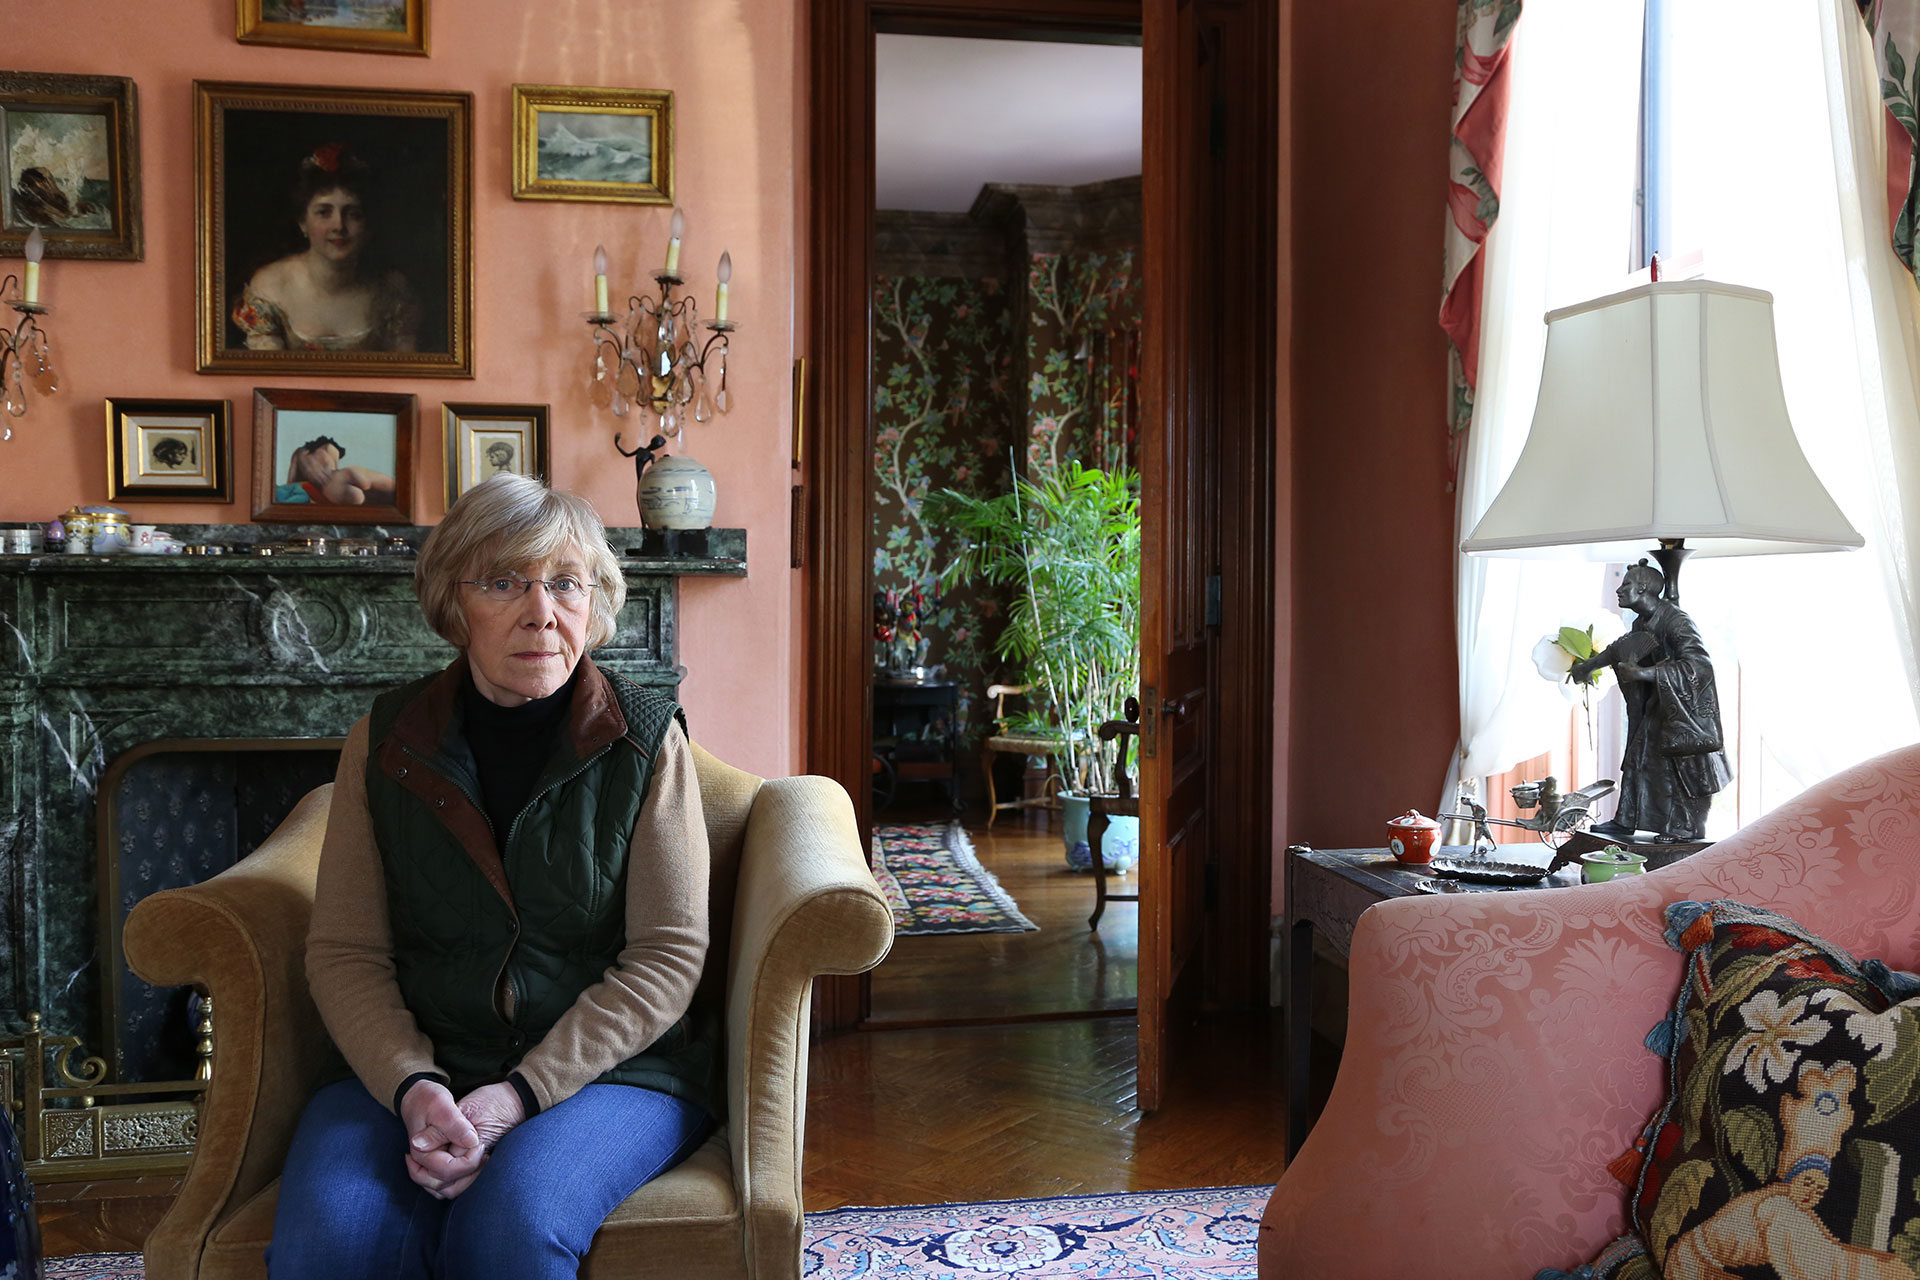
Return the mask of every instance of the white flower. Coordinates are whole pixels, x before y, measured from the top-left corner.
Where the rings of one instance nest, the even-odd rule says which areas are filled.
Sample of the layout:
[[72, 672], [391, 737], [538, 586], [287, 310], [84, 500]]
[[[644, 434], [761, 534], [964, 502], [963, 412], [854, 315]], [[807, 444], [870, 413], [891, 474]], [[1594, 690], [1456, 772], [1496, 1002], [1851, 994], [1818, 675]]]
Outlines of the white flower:
[[1757, 1091], [1764, 1091], [1770, 1082], [1783, 1085], [1790, 1079], [1801, 1048], [1820, 1042], [1831, 1028], [1822, 1018], [1806, 1016], [1810, 1002], [1804, 994], [1782, 1004], [1774, 991], [1763, 989], [1740, 1007], [1740, 1014], [1749, 1030], [1737, 1040], [1722, 1073], [1731, 1074], [1744, 1067], [1746, 1082]]
[[1848, 1014], [1844, 1025], [1846, 1033], [1870, 1052], [1875, 1060], [1883, 1059], [1893, 1051], [1897, 1037], [1897, 1021], [1902, 1005], [1878, 1014], [1870, 1012], [1849, 996], [1831, 987], [1814, 993], [1810, 1000], [1815, 1007], [1840, 1009]]

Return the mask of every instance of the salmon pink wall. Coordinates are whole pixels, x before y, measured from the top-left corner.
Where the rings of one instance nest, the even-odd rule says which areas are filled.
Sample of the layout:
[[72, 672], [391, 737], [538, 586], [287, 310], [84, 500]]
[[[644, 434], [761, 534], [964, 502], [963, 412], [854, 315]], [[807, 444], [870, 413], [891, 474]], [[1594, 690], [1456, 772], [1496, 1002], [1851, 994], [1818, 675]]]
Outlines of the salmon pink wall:
[[[231, 505], [125, 504], [140, 519], [157, 522], [245, 522], [250, 516], [251, 388], [264, 385], [412, 392], [418, 399], [414, 518], [432, 524], [443, 514], [440, 409], [443, 400], [542, 402], [551, 405], [553, 481], [591, 498], [610, 523], [637, 524], [631, 465], [613, 452], [614, 420], [589, 406], [584, 392], [593, 246], [606, 243], [616, 292], [639, 285], [641, 265], [661, 259], [669, 213], [665, 208], [511, 200], [510, 85], [528, 83], [671, 89], [675, 95], [676, 192], [689, 217], [683, 264], [706, 312], [721, 249], [733, 253], [732, 317], [742, 323], [728, 377], [738, 401], [730, 417], [694, 430], [686, 449], [714, 471], [720, 496], [716, 524], [748, 530], [748, 578], [683, 582], [680, 651], [690, 672], [682, 692], [696, 736], [722, 758], [764, 775], [797, 769], [798, 643], [788, 546], [789, 428], [794, 299], [796, 6], [789, 0], [434, 0], [430, 58], [271, 48], [237, 44], [229, 0], [5, 0], [6, 65], [19, 70], [132, 76], [138, 85], [146, 250], [142, 263], [48, 262], [42, 283], [63, 386], [55, 399], [36, 400], [0, 453], [0, 521], [45, 520], [73, 503], [106, 500], [103, 396], [230, 398], [234, 403], [236, 503]], [[196, 79], [470, 91], [474, 98], [475, 379], [471, 380], [206, 376], [194, 374], [194, 155], [192, 83]]]
[[1292, 5], [1292, 144], [1294, 545], [1293, 549], [1291, 783], [1287, 839], [1327, 847], [1380, 845], [1384, 820], [1412, 806], [1431, 811], [1458, 735], [1455, 647], [1452, 624], [1453, 495], [1447, 491], [1446, 361], [1437, 316], [1454, 25], [1453, 6], [1400, 0]]

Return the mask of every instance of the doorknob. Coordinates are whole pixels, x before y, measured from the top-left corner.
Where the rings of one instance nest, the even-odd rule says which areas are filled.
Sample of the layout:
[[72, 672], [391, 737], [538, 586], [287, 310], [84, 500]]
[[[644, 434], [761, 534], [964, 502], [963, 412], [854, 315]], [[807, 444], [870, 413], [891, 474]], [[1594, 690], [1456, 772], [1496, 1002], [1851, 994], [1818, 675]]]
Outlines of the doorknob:
[[1160, 710], [1163, 719], [1175, 719], [1184, 718], [1190, 714], [1191, 706], [1187, 696], [1177, 699], [1168, 698], [1162, 701]]

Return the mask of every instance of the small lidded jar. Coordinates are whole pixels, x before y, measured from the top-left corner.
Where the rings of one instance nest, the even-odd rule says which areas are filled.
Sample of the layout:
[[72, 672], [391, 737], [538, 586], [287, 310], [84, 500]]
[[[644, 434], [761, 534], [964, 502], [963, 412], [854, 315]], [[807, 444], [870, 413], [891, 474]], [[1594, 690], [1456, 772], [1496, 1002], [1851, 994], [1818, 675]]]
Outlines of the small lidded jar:
[[1434, 819], [1421, 815], [1417, 810], [1409, 809], [1404, 814], [1388, 821], [1388, 849], [1400, 862], [1412, 864], [1426, 864], [1430, 861], [1439, 838], [1440, 824]]

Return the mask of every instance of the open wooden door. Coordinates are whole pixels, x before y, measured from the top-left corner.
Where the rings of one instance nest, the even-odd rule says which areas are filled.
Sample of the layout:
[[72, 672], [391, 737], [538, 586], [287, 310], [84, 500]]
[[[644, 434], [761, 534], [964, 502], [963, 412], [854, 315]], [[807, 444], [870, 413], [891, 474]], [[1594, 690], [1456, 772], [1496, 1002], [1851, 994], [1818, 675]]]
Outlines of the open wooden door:
[[1142, 859], [1138, 997], [1138, 1104], [1152, 1111], [1164, 1096], [1173, 1034], [1202, 1006], [1242, 1009], [1262, 1002], [1272, 813], [1275, 491], [1278, 439], [1278, 46], [1273, 4], [1252, 0], [1145, 0], [1145, 296], [1142, 381]]

